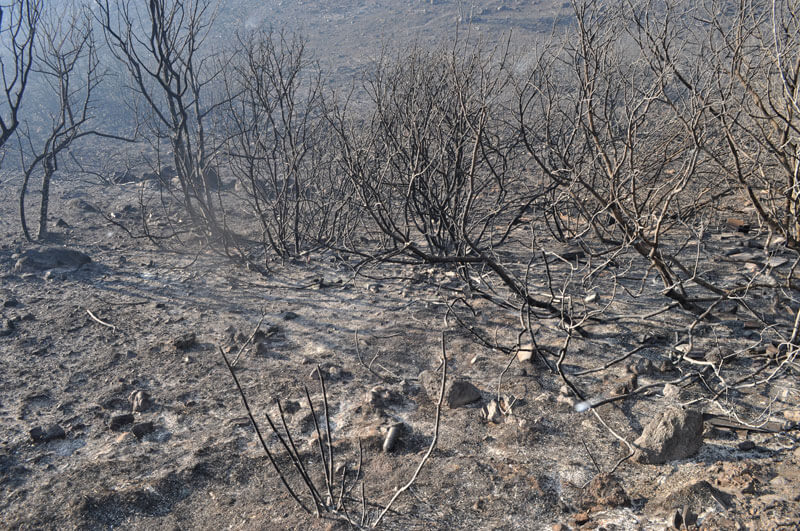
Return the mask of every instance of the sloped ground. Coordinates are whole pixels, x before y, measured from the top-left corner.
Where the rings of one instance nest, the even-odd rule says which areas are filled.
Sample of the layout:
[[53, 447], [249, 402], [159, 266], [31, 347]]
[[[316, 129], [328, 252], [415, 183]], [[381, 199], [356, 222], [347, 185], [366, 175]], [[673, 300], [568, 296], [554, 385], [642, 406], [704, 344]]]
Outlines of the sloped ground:
[[[0, 509], [4, 528], [295, 529], [345, 529], [344, 522], [304, 515], [282, 487], [258, 443], [217, 347], [227, 351], [264, 433], [268, 433], [264, 412], [278, 418], [274, 398], [282, 399], [291, 431], [318, 484], [322, 472], [303, 388], [307, 385], [319, 414], [322, 399], [314, 371], [318, 363], [326, 375], [337, 468], [357, 469], [359, 436], [364, 441], [363, 475], [373, 517], [397, 488], [406, 483], [430, 444], [434, 421], [441, 334], [444, 330], [450, 381], [467, 380], [481, 390], [479, 403], [443, 411], [438, 445], [413, 487], [399, 498], [383, 525], [398, 529], [549, 529], [556, 525], [612, 529], [663, 528], [677, 508], [694, 512], [705, 529], [794, 528], [800, 518], [800, 454], [797, 430], [763, 433], [707, 427], [703, 445], [696, 456], [656, 466], [625, 461], [610, 478], [587, 484], [628, 452], [590, 412], [576, 413], [573, 399], [560, 393], [561, 381], [539, 362], [514, 362], [503, 378], [501, 393], [515, 398], [511, 414], [496, 424], [485, 421], [480, 408], [497, 396], [498, 379], [509, 359], [475, 343], [464, 330], [444, 321], [446, 306], [440, 293], [450, 280], [441, 271], [399, 267], [370, 270], [373, 279], [353, 275], [351, 268], [327, 255], [277, 266], [268, 277], [238, 269], [214, 254], [171, 254], [130, 238], [79, 201], [83, 199], [132, 222], [137, 214], [135, 186], [115, 187], [88, 195], [71, 185], [55, 190], [53, 219], [65, 221], [48, 248], [64, 246], [87, 253], [92, 263], [51, 268], [21, 259], [40, 247], [23, 243], [16, 227], [11, 182], [0, 184], [3, 201], [0, 222], [0, 259], [3, 335], [0, 339]], [[672, 380], [681, 375], [663, 363], [669, 342], [649, 323], [634, 320], [594, 323], [565, 368], [572, 373], [601, 365], [645, 341], [641, 355], [657, 367], [640, 375], [638, 385]], [[600, 407], [601, 416], [620, 436], [632, 441], [665, 406], [704, 396], [696, 384], [666, 398], [661, 392]], [[752, 394], [734, 397], [756, 411], [770, 406], [775, 421], [784, 421], [783, 412], [800, 409], [797, 384], [790, 376], [752, 389]], [[733, 316], [709, 328], [696, 347], [739, 350], [760, 340], [747, 331], [743, 318]], [[512, 337], [518, 323], [486, 303], [477, 303], [476, 327]], [[619, 297], [617, 313], [646, 314], [664, 301]], [[598, 396], [629, 376], [616, 366], [593, 383]], [[402, 422], [400, 441], [392, 452], [381, 452], [385, 429]], [[287, 474], [292, 466], [273, 435], [267, 439]], [[742, 263], [719, 261], [720, 275], [740, 275]], [[555, 346], [556, 334], [543, 322], [538, 343]], [[601, 496], [620, 486], [630, 503], [617, 508], [614, 496]], [[131, 395], [139, 390], [150, 397], [132, 413]], [[731, 242], [711, 233], [708, 244], [722, 250]], [[238, 354], [262, 317], [261, 334]], [[360, 520], [360, 501], [351, 501], [347, 509]], [[289, 473], [291, 484], [305, 496], [297, 478]]]

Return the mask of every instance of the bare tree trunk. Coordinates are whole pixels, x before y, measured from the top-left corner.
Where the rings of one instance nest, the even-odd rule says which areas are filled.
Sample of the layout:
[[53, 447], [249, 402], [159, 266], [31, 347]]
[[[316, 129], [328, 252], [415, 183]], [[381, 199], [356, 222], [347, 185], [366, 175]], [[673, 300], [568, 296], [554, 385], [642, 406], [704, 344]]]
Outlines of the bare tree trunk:
[[46, 158], [43, 164], [43, 171], [41, 187], [41, 193], [39, 217], [39, 222], [37, 239], [41, 241], [45, 240], [48, 235], [48, 222], [49, 200], [50, 183], [56, 168], [54, 155]]

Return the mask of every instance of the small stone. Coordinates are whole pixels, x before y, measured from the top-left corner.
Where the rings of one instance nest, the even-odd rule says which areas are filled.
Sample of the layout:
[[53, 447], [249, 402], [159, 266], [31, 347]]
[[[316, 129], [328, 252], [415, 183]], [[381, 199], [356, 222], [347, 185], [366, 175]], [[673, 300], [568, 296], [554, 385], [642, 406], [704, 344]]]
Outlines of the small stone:
[[65, 431], [58, 424], [53, 424], [46, 429], [39, 427], [32, 428], [29, 433], [32, 441], [36, 443], [48, 442], [53, 440], [62, 439], [66, 437]]
[[10, 336], [15, 330], [16, 326], [13, 320], [8, 319], [4, 320], [2, 329], [0, 327], [0, 337]]
[[[662, 488], [656, 496], [648, 500], [644, 509], [647, 515], [672, 515], [675, 510], [685, 507], [709, 507], [724, 513], [726, 509], [732, 506], [733, 496], [713, 487], [704, 479], [687, 484], [683, 482], [670, 489]], [[680, 516], [683, 524], [684, 514]], [[712, 527], [708, 529], [717, 529], [717, 527]]]
[[374, 386], [367, 394], [365, 398], [366, 404], [370, 406], [371, 409], [382, 410], [393, 407], [398, 407], [403, 403], [404, 399], [402, 393], [391, 389], [387, 389], [381, 386]]
[[681, 529], [683, 522], [683, 518], [680, 510], [675, 509], [670, 515], [666, 523], [671, 527], [677, 529]]
[[578, 525], [582, 525], [588, 522], [590, 519], [589, 515], [587, 513], [583, 512], [584, 513], [577, 513], [573, 518], [574, 522]]
[[651, 360], [645, 358], [641, 358], [636, 363], [629, 365], [628, 370], [632, 373], [636, 375], [643, 376], [647, 376], [651, 375], [657, 371]]
[[670, 407], [650, 422], [644, 429], [642, 435], [633, 442], [637, 449], [634, 458], [637, 462], [648, 464], [662, 464], [670, 461], [682, 459], [695, 455], [702, 445], [704, 425], [702, 414], [696, 410], [677, 407]]
[[788, 420], [792, 422], [800, 422], [800, 410], [787, 410], [783, 412], [784, 417]]
[[178, 350], [184, 351], [189, 349], [193, 347], [196, 343], [196, 334], [193, 332], [188, 332], [180, 336], [173, 340], [173, 346]]
[[138, 439], [140, 439], [146, 435], [154, 431], [154, 426], [152, 422], [148, 421], [139, 423], [133, 425], [130, 431]]
[[782, 257], [772, 256], [767, 261], [767, 265], [772, 268], [777, 268], [782, 266], [788, 263], [788, 259]]
[[117, 431], [121, 429], [125, 426], [134, 422], [134, 414], [119, 414], [111, 417], [110, 421], [109, 426], [111, 430]]
[[288, 415], [292, 415], [301, 409], [300, 402], [296, 400], [287, 400], [281, 403], [284, 413]]
[[674, 347], [675, 349], [679, 354], [684, 356], [689, 354], [691, 346], [687, 343], [683, 343], [685, 344], [681, 344]]
[[14, 271], [19, 272], [23, 270], [29, 271], [32, 270], [43, 271], [56, 268], [67, 268], [76, 269], [92, 261], [90, 257], [82, 252], [66, 248], [56, 247], [39, 249], [31, 249], [24, 252], [19, 260], [15, 264]]
[[612, 390], [611, 393], [614, 396], [619, 396], [626, 395], [632, 392], [637, 388], [638, 382], [638, 378], [636, 374], [630, 374], [622, 378]]
[[705, 353], [704, 357], [705, 361], [710, 362], [718, 366], [723, 360], [723, 354], [722, 350], [718, 347], [714, 347]]
[[742, 233], [748, 233], [751, 229], [751, 225], [743, 220], [736, 218], [727, 218], [725, 221], [726, 226], [730, 229]]
[[137, 390], [132, 392], [129, 396], [128, 401], [131, 405], [132, 412], [142, 412], [148, 410], [152, 405], [152, 400], [149, 394], [145, 391], [141, 390]]
[[288, 311], [283, 315], [283, 319], [287, 321], [298, 319], [300, 316], [296, 313], [292, 311]]
[[448, 406], [453, 409], [475, 402], [481, 399], [480, 391], [474, 385], [467, 381], [463, 380], [459, 380], [452, 383], [448, 391], [447, 400]]
[[610, 508], [630, 505], [630, 500], [620, 482], [615, 476], [608, 474], [598, 474], [592, 480], [584, 491], [583, 500], [583, 504], [586, 508], [599, 506], [605, 508]]
[[680, 400], [681, 391], [679, 387], [674, 384], [669, 383], [664, 385], [663, 390], [663, 394], [665, 398], [672, 400]]
[[19, 305], [19, 301], [15, 297], [11, 297], [3, 302], [3, 307], [12, 308], [12, 307], [16, 307]]
[[368, 426], [359, 430], [356, 434], [362, 445], [365, 450], [374, 451], [378, 451], [382, 450], [385, 439], [384, 435], [381, 430], [373, 426]]
[[577, 401], [574, 397], [566, 396], [559, 394], [556, 398], [556, 402], [567, 405], [571, 409], [576, 405]]
[[744, 440], [737, 445], [737, 448], [742, 451], [748, 451], [754, 449], [756, 445], [755, 444], [752, 440]]
[[570, 528], [566, 525], [562, 523], [557, 523], [552, 526], [552, 531], [570, 531]]
[[421, 387], [430, 400], [438, 401], [441, 385], [441, 377], [432, 371], [426, 370], [419, 373], [418, 380]]
[[584, 299], [585, 304], [590, 304], [599, 301], [599, 297], [597, 293], [598, 292], [593, 291], [588, 294]]
[[497, 401], [493, 399], [487, 404], [482, 408], [482, 414], [485, 419], [489, 422], [498, 424], [502, 422], [502, 418], [503, 416]]
[[522, 363], [527, 362], [531, 362], [533, 357], [533, 348], [529, 345], [519, 349], [517, 353], [517, 360]]
[[687, 529], [691, 529], [696, 525], [697, 521], [698, 515], [694, 513], [688, 504], [684, 506], [682, 511], [683, 523]]

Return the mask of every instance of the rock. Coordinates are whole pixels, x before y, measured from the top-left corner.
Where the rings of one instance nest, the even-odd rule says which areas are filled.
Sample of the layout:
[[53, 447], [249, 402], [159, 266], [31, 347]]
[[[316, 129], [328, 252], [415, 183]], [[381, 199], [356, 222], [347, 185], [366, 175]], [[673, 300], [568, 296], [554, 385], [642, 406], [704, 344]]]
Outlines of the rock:
[[12, 319], [8, 319], [3, 321], [2, 328], [0, 328], [0, 337], [5, 337], [11, 335], [15, 331], [16, 327], [15, 323]]
[[756, 445], [755, 444], [752, 440], [744, 440], [737, 445], [737, 448], [742, 451], [748, 451], [754, 449]]
[[283, 319], [287, 321], [294, 320], [300, 317], [298, 314], [292, 311], [288, 311], [284, 314]]
[[465, 380], [456, 380], [450, 386], [447, 395], [447, 401], [449, 408], [454, 409], [475, 402], [481, 399], [481, 394], [477, 387]]
[[131, 405], [131, 412], [142, 412], [148, 410], [152, 405], [152, 401], [150, 395], [146, 391], [138, 390], [133, 392], [128, 396], [128, 401]]
[[301, 409], [301, 405], [299, 401], [295, 400], [287, 400], [281, 403], [284, 413], [288, 415], [292, 415]]
[[396, 391], [390, 390], [380, 386], [374, 386], [367, 394], [365, 398], [365, 403], [373, 409], [381, 410], [395, 406], [401, 405], [403, 401], [403, 396]]
[[133, 425], [130, 431], [138, 439], [140, 439], [146, 435], [154, 431], [154, 426], [152, 422], [148, 421], [149, 422], [141, 422]]
[[683, 506], [682, 515], [683, 523], [687, 529], [692, 529], [697, 523], [698, 516], [692, 509], [688, 504]]
[[788, 420], [792, 422], [796, 422], [800, 423], [800, 410], [787, 410], [783, 412], [784, 417]]
[[330, 365], [326, 367], [317, 365], [309, 374], [309, 378], [314, 381], [319, 381], [320, 370], [322, 371], [322, 375], [325, 381], [336, 381], [346, 377], [349, 377], [350, 373], [343, 371], [340, 366]]
[[767, 265], [772, 268], [777, 268], [782, 266], [788, 263], [788, 259], [781, 257], [771, 256], [767, 261]]
[[584, 513], [579, 513], [574, 516], [573, 519], [574, 523], [579, 526], [585, 524], [590, 521], [590, 517], [587, 513], [583, 512]]
[[570, 396], [566, 396], [559, 394], [556, 398], [556, 402], [561, 404], [565, 404], [570, 409], [574, 408], [578, 402], [575, 398]]
[[111, 417], [109, 427], [112, 430], [117, 431], [121, 429], [125, 426], [134, 422], [134, 414], [119, 414]]
[[70, 210], [77, 213], [91, 212], [93, 213], [98, 212], [98, 209], [86, 201], [80, 198], [74, 198], [66, 201], [66, 207]]
[[697, 453], [703, 442], [703, 418], [701, 413], [695, 410], [673, 406], [667, 409], [648, 424], [644, 429], [642, 435], [633, 443], [637, 448], [634, 460], [640, 463], [649, 464], [662, 464], [669, 461], [687, 458]]
[[48, 442], [54, 440], [66, 438], [66, 432], [58, 424], [53, 424], [46, 429], [39, 427], [32, 428], [29, 433], [32, 441], [36, 443]]
[[628, 371], [635, 375], [644, 376], [649, 376], [655, 373], [656, 369], [651, 360], [646, 358], [642, 358], [636, 361], [638, 362], [632, 364], [628, 366]]
[[700, 480], [688, 485], [681, 485], [676, 488], [668, 490], [662, 490], [656, 497], [649, 500], [645, 507], [645, 514], [665, 516], [674, 510], [686, 507], [713, 508], [717, 511], [724, 510], [731, 506], [732, 496], [713, 487], [706, 480]]
[[680, 510], [676, 508], [670, 515], [667, 519], [667, 524], [672, 528], [677, 529], [681, 529], [683, 522], [683, 518]]
[[216, 169], [212, 167], [206, 167], [204, 172], [203, 172], [205, 184], [210, 190], [218, 190], [221, 186], [222, 182]]
[[615, 476], [608, 474], [598, 474], [589, 484], [584, 491], [582, 502], [585, 508], [597, 507], [601, 509], [625, 506], [630, 505], [630, 499], [619, 481]]
[[428, 398], [433, 401], [438, 401], [441, 385], [441, 377], [436, 373], [430, 370], [426, 370], [419, 373], [418, 378], [420, 386], [424, 391]]
[[188, 332], [178, 337], [173, 340], [173, 345], [176, 350], [184, 351], [189, 349], [196, 344], [196, 334], [193, 332]]
[[585, 250], [577, 244], [562, 244], [560, 245], [553, 245], [547, 248], [547, 252], [555, 255], [568, 262], [578, 261], [585, 258], [586, 254]]
[[65, 221], [61, 218], [60, 218], [55, 222], [56, 227], [63, 228], [70, 228], [70, 225]]
[[638, 384], [638, 379], [637, 374], [629, 374], [622, 378], [613, 388], [611, 392], [612, 396], [619, 396], [626, 395], [632, 392], [637, 388]]
[[533, 354], [533, 349], [532, 345], [528, 345], [521, 347], [517, 353], [517, 360], [522, 363], [527, 362], [532, 362]]
[[736, 301], [727, 300], [717, 304], [715, 308], [718, 312], [728, 314], [736, 314], [739, 306]]
[[358, 438], [361, 442], [364, 449], [370, 451], [381, 451], [386, 438], [379, 428], [372, 426], [366, 426], [357, 431], [356, 434]]
[[716, 365], [718, 365], [723, 361], [724, 357], [722, 349], [718, 347], [714, 347], [705, 353], [704, 357], [705, 361], [711, 362]]
[[488, 422], [497, 424], [501, 423], [503, 419], [503, 415], [500, 409], [499, 405], [497, 401], [493, 399], [487, 404], [482, 408], [482, 415]]
[[90, 257], [84, 253], [76, 250], [64, 248], [52, 247], [39, 250], [33, 249], [24, 252], [16, 263], [14, 267], [15, 272], [26, 270], [47, 270], [57, 268], [78, 268], [92, 261]]
[[117, 184], [126, 184], [135, 182], [138, 180], [132, 172], [128, 171], [121, 172], [116, 170], [112, 175], [111, 181]]
[[10, 297], [10, 298], [4, 301], [3, 302], [3, 307], [10, 308], [16, 307], [19, 306], [19, 300], [14, 297]]
[[741, 219], [735, 218], [726, 218], [725, 223], [728, 228], [737, 232], [746, 233], [751, 230], [751, 224], [748, 223]]

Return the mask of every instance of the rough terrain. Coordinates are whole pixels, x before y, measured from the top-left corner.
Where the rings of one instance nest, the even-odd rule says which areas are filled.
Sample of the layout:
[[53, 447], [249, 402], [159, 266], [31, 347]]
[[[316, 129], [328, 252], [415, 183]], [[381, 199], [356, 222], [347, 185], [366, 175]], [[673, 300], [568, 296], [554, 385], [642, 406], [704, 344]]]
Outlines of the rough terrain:
[[[537, 361], [514, 361], [503, 377], [500, 399], [513, 402], [509, 416], [495, 413], [490, 423], [482, 409], [498, 396], [498, 380], [509, 359], [475, 343], [464, 330], [445, 320], [444, 295], [451, 280], [444, 272], [427, 268], [376, 268], [363, 277], [329, 253], [279, 264], [266, 276], [232, 266], [226, 259], [200, 249], [194, 254], [161, 252], [144, 240], [133, 240], [102, 216], [136, 221], [139, 183], [92, 190], [76, 181], [60, 183], [54, 192], [53, 238], [44, 246], [23, 243], [15, 221], [12, 180], [0, 187], [3, 196], [0, 254], [3, 331], [0, 340], [0, 513], [6, 528], [205, 528], [266, 529], [347, 528], [343, 522], [304, 515], [284, 490], [261, 450], [218, 348], [228, 353], [265, 435], [264, 411], [277, 418], [276, 397], [286, 406], [287, 421], [312, 474], [321, 475], [312, 420], [303, 397], [307, 385], [319, 415], [322, 400], [315, 369], [318, 364], [326, 375], [337, 470], [345, 462], [352, 474], [358, 463], [358, 438], [363, 439], [365, 490], [373, 515], [410, 476], [432, 440], [442, 335], [444, 331], [450, 382], [467, 381], [479, 389], [480, 400], [456, 408], [443, 407], [439, 443], [413, 487], [401, 497], [383, 522], [387, 528], [549, 529], [560, 524], [573, 528], [658, 529], [675, 522], [675, 510], [698, 515], [701, 528], [795, 528], [800, 517], [800, 453], [796, 429], [765, 433], [704, 425], [699, 453], [654, 465], [628, 460], [606, 476], [626, 450], [590, 412], [577, 412], [558, 377]], [[568, 372], [599, 366], [644, 341], [637, 385], [668, 381], [680, 376], [667, 363], [669, 344], [651, 325], [619, 322], [594, 324], [592, 337], [575, 348], [584, 355], [571, 357]], [[706, 396], [698, 383], [599, 407], [603, 419], [623, 438], [632, 442], [664, 408]], [[745, 400], [766, 412], [762, 419], [789, 429], [800, 405], [796, 381], [789, 375], [757, 388]], [[735, 314], [705, 333], [725, 349], [760, 343]], [[517, 325], [486, 302], [475, 323], [484, 329], [513, 334]], [[386, 429], [401, 422], [400, 438], [392, 452], [381, 451]], [[621, 366], [610, 381], [597, 381], [598, 394], [630, 376]], [[285, 471], [291, 466], [273, 435], [267, 438]], [[720, 231], [709, 233], [709, 246], [728, 246]], [[632, 314], [662, 302], [630, 301]], [[547, 323], [541, 323], [539, 344], [549, 344]], [[735, 274], [743, 265], [722, 261], [727, 274]], [[259, 334], [238, 354], [263, 316]], [[703, 413], [718, 413], [709, 402], [698, 402]], [[351, 503], [349, 510], [360, 518], [359, 503]]]

